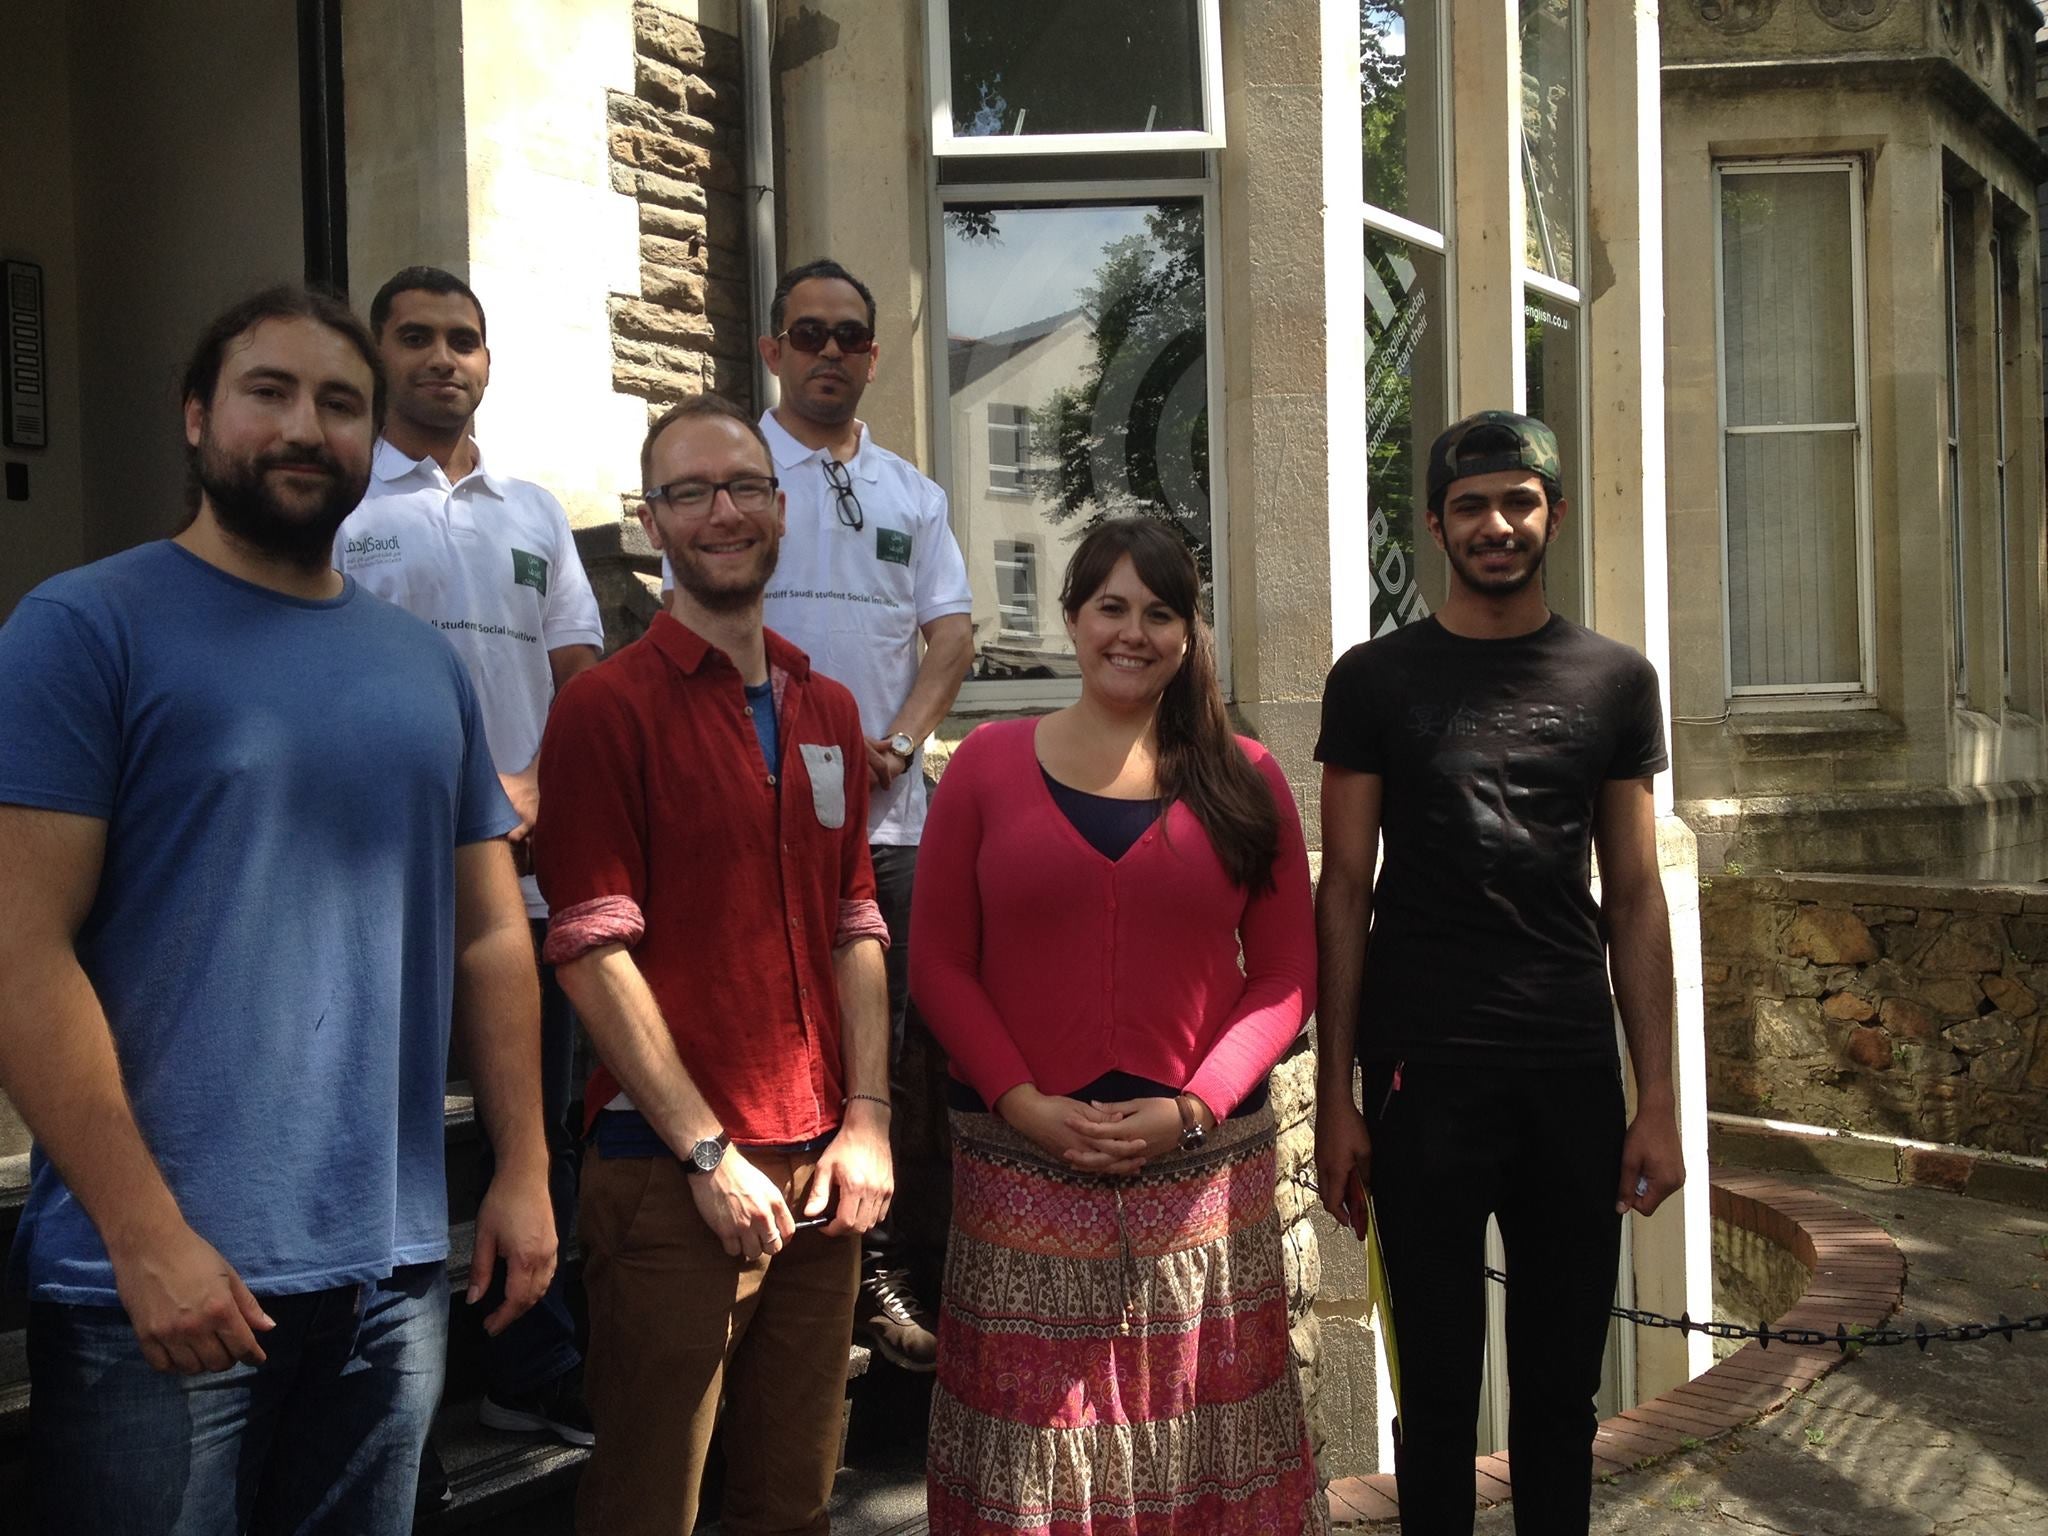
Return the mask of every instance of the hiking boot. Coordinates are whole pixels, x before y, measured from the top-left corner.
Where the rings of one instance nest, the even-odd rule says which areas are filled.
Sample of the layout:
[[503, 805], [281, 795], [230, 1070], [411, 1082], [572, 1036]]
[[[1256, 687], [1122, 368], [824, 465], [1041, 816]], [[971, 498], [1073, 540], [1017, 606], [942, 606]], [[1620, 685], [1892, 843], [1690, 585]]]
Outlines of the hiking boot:
[[595, 1435], [590, 1415], [583, 1393], [583, 1368], [579, 1365], [530, 1392], [511, 1394], [487, 1394], [479, 1406], [478, 1419], [483, 1426], [502, 1431], [548, 1433], [567, 1444], [586, 1447], [594, 1445]]
[[855, 1335], [872, 1346], [884, 1358], [903, 1369], [925, 1374], [936, 1369], [938, 1343], [933, 1318], [912, 1290], [907, 1270], [878, 1270], [863, 1276], [856, 1303]]

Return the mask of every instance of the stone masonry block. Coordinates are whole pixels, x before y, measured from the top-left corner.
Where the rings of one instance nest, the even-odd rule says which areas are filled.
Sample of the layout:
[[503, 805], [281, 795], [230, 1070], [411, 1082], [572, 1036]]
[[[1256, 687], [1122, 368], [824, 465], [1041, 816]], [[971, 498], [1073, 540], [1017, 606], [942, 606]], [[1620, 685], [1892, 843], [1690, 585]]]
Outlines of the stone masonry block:
[[2007, 930], [2010, 947], [2022, 961], [2048, 962], [2048, 916], [2023, 916], [2007, 920]]
[[1937, 1038], [1940, 1032], [1939, 1022], [1933, 1011], [1923, 1003], [1903, 998], [1893, 997], [1885, 999], [1881, 1005], [1879, 1017], [1884, 1027], [1894, 1035], [1919, 1040], [1931, 1040]]
[[2038, 1010], [2038, 1000], [2032, 992], [2020, 983], [2002, 975], [1985, 976], [1982, 984], [1985, 994], [1998, 1009], [2017, 1018], [2032, 1017]]
[[1879, 958], [1878, 947], [1867, 925], [1846, 909], [1802, 905], [1793, 916], [1788, 935], [1787, 949], [1792, 956], [1809, 958], [1822, 965], [1860, 964]]
[[1873, 1018], [1878, 1011], [1870, 1001], [1852, 992], [1836, 992], [1824, 998], [1822, 1004], [1823, 1015], [1831, 1019], [1854, 1023], [1863, 1023]]
[[681, 268], [662, 266], [643, 266], [641, 273], [642, 298], [651, 304], [697, 314], [706, 312], [707, 279], [704, 275]]
[[1321, 1280], [1320, 1247], [1312, 1220], [1304, 1219], [1285, 1230], [1282, 1239], [1283, 1272], [1287, 1289], [1290, 1318], [1296, 1320], [1315, 1302]]
[[639, 3], [634, 10], [635, 47], [642, 54], [676, 69], [701, 71], [708, 63], [707, 36], [695, 23], [659, 6]]
[[2014, 1044], [2019, 1032], [2015, 1021], [2008, 1016], [1995, 1012], [1978, 1018], [1968, 1019], [1949, 1026], [1944, 1032], [1947, 1040], [1955, 1049], [1971, 1055], [1986, 1051], [2008, 1048]]
[[1844, 1039], [1843, 1048], [1846, 1058], [1862, 1067], [1876, 1071], [1888, 1070], [1893, 1064], [1893, 1051], [1890, 1039], [1882, 1028], [1857, 1026], [1850, 1029]]
[[1919, 1148], [1900, 1148], [1899, 1165], [1903, 1182], [1958, 1191], [1966, 1187], [1975, 1159], [1965, 1154]]
[[1826, 1054], [1830, 1044], [1829, 1033], [1822, 1020], [1819, 1005], [1808, 999], [1759, 998], [1753, 1012], [1756, 1053], [1758, 1060], [1793, 1059]]
[[1951, 975], [2001, 971], [2005, 963], [2006, 935], [1998, 917], [1986, 913], [1958, 917], [1945, 928], [1918, 963], [1929, 973]]
[[1324, 1478], [1358, 1476], [1378, 1470], [1378, 1430], [1377, 1351], [1374, 1330], [1361, 1318], [1335, 1317], [1321, 1319], [1320, 1336], [1321, 1366], [1315, 1410], [1324, 1449], [1319, 1465]]
[[695, 352], [708, 350], [718, 331], [713, 321], [701, 313], [693, 313], [681, 307], [616, 297], [608, 301], [611, 323], [616, 337], [640, 339]]
[[1977, 981], [1969, 977], [1926, 978], [1905, 989], [1945, 1018], [1964, 1018], [1977, 1016], [1984, 994]]

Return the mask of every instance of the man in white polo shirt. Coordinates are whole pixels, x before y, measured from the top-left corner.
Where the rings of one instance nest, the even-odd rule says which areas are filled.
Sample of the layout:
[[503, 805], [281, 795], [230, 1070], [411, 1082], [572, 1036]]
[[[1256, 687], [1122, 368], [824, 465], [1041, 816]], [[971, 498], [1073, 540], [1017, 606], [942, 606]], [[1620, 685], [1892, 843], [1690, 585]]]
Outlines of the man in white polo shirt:
[[[760, 419], [787, 502], [787, 531], [765, 599], [765, 625], [803, 650], [818, 670], [849, 687], [860, 707], [870, 769], [869, 840], [880, 907], [892, 938], [887, 960], [892, 1027], [892, 1094], [923, 1093], [897, 1071], [908, 1019], [909, 899], [927, 804], [922, 745], [950, 710], [973, 657], [972, 594], [942, 489], [902, 458], [876, 444], [856, 411], [877, 363], [875, 300], [868, 287], [838, 263], [822, 259], [790, 270], [779, 281], [769, 308], [772, 333], [757, 344], [780, 384], [780, 401]], [[855, 1328], [885, 1358], [911, 1371], [936, 1368], [934, 1313], [912, 1290], [910, 1263], [892, 1217], [867, 1234]], [[917, 1181], [929, 1162], [894, 1138], [898, 1210], [936, 1198]]]
[[[538, 751], [551, 700], [568, 679], [599, 660], [604, 637], [599, 612], [561, 504], [545, 488], [487, 471], [471, 427], [490, 377], [483, 307], [464, 281], [440, 269], [417, 265], [396, 273], [374, 297], [369, 315], [388, 380], [387, 414], [366, 497], [337, 534], [333, 563], [369, 590], [441, 628], [468, 667], [480, 702], [490, 751], [521, 824], [512, 837], [536, 944], [544, 937], [548, 910], [531, 875], [529, 835], [539, 810]], [[581, 1358], [559, 1271], [542, 1302], [485, 1347], [487, 1390], [480, 1417], [492, 1428], [551, 1432], [572, 1444], [592, 1441], [581, 1385]], [[550, 1184], [564, 1250], [574, 1227], [575, 1141], [567, 1123], [574, 1073], [575, 1019], [548, 966], [542, 968], [542, 1091], [551, 1156]]]

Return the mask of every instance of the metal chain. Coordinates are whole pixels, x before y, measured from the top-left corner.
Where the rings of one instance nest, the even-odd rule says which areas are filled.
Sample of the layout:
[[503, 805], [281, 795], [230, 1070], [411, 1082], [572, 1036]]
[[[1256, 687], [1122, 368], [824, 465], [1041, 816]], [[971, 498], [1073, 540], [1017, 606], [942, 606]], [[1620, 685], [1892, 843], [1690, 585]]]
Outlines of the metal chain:
[[[1961, 1323], [1932, 1328], [1922, 1321], [1909, 1330], [1893, 1327], [1868, 1328], [1837, 1323], [1832, 1332], [1809, 1328], [1774, 1328], [1764, 1322], [1752, 1327], [1720, 1320], [1695, 1321], [1683, 1313], [1677, 1318], [1641, 1309], [1616, 1306], [1609, 1309], [1612, 1316], [1639, 1326], [1701, 1333], [1712, 1338], [1755, 1341], [1766, 1350], [1773, 1342], [1802, 1347], [1836, 1346], [1844, 1355], [1853, 1348], [1916, 1344], [1923, 1352], [1933, 1342], [1974, 1342], [1996, 1335], [2010, 1343], [2020, 1333], [2048, 1333], [2048, 1312], [2013, 1320], [2001, 1314], [1995, 1323]], [[1487, 1278], [1506, 1287], [1506, 1273], [1489, 1266], [1484, 1270]]]

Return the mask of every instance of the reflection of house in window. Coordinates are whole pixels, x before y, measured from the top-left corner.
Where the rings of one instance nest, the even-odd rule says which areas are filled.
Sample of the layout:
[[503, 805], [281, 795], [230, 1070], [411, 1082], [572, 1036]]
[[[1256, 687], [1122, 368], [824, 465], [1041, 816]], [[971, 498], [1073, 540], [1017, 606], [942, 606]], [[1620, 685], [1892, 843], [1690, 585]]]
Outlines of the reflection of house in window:
[[1008, 404], [991, 404], [987, 407], [989, 444], [989, 488], [992, 493], [1019, 495], [1027, 493], [1022, 473], [1028, 462], [1029, 442], [1028, 435], [1029, 411], [1026, 407]]
[[998, 539], [995, 543], [994, 567], [1000, 631], [1006, 637], [1035, 638], [1039, 635], [1038, 602], [1038, 556], [1035, 544], [1024, 540]]

